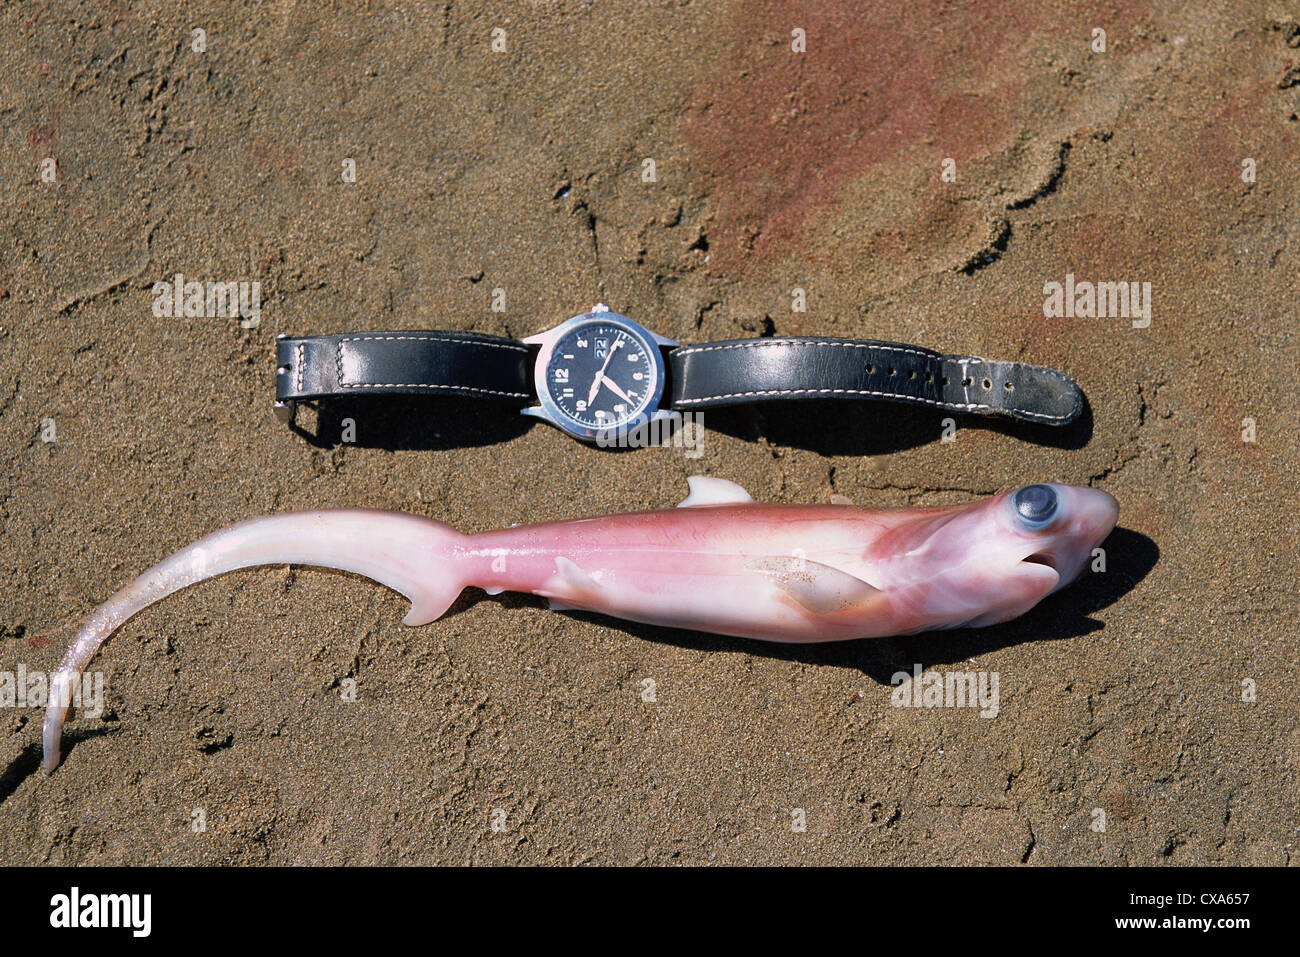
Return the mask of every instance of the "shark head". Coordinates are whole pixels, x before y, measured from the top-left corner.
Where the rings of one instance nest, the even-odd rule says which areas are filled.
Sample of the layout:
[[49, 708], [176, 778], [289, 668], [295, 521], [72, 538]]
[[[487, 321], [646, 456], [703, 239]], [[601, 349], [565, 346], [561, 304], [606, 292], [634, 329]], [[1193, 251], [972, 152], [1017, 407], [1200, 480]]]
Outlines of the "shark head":
[[1045, 597], [1077, 579], [1090, 562], [1094, 551], [1116, 526], [1119, 505], [1110, 494], [1094, 489], [1053, 483], [1029, 485], [976, 503], [923, 516], [900, 541], [894, 567], [901, 580], [907, 581], [917, 615], [937, 627], [981, 626], [1002, 622], [1023, 614]]

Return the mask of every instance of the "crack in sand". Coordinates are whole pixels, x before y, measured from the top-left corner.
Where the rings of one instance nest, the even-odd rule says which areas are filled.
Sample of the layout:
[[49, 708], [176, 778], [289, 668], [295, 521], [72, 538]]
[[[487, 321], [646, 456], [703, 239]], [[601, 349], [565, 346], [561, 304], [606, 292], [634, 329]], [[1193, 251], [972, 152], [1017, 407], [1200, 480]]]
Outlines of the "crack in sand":
[[151, 243], [153, 233], [161, 220], [156, 220], [149, 224], [144, 237], [145, 253], [142, 263], [138, 268], [128, 273], [108, 280], [99, 286], [76, 294], [56, 306], [55, 313], [60, 314], [83, 302], [89, 301], [108, 293], [137, 278], [143, 274], [152, 260]]

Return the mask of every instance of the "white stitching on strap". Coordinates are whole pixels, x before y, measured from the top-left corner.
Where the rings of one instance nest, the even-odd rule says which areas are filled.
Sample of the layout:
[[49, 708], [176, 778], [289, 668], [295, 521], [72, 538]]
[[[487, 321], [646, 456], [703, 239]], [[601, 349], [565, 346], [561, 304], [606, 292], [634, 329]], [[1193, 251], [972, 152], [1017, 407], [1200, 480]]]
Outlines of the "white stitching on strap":
[[341, 337], [336, 348], [336, 367], [339, 385], [343, 388], [401, 388], [458, 391], [512, 398], [528, 398], [529, 394], [525, 392], [514, 392], [456, 385], [432, 383], [344, 383], [343, 368], [343, 344], [352, 341], [393, 341], [400, 340], [449, 342], [527, 353], [528, 347], [510, 343], [458, 338], [440, 335], [431, 334], [427, 335], [382, 335]]
[[791, 345], [825, 347], [841, 347], [861, 349], [872, 349], [910, 354], [929, 359], [940, 358], [939, 354], [933, 352], [885, 344], [868, 343], [849, 341], [834, 341], [774, 339], [763, 341], [711, 346], [694, 346], [682, 347], [674, 351], [680, 355], [684, 355], [699, 352], [722, 351], [734, 349], [759, 348], [767, 346], [786, 346]]
[[867, 390], [822, 388], [824, 389], [803, 389], [759, 390], [716, 395], [678, 400], [676, 405], [685, 405], [719, 399], [766, 395], [835, 394], [873, 396], [927, 404], [946, 408], [971, 410], [992, 408], [987, 405], [972, 403], [965, 404], [944, 402], [922, 397], [917, 397], [895, 392]]
[[345, 383], [343, 388], [409, 388], [469, 392], [515, 398], [529, 398], [528, 394], [521, 392], [511, 392], [456, 385], [419, 383]]
[[429, 334], [427, 335], [382, 335], [341, 337], [339, 341], [340, 347], [343, 342], [356, 341], [369, 341], [378, 340], [382, 341], [401, 340], [428, 341], [441, 341], [505, 349], [511, 351], [528, 352], [527, 346], [506, 342], [500, 342], [489, 340], [467, 339], [457, 338], [444, 335]]

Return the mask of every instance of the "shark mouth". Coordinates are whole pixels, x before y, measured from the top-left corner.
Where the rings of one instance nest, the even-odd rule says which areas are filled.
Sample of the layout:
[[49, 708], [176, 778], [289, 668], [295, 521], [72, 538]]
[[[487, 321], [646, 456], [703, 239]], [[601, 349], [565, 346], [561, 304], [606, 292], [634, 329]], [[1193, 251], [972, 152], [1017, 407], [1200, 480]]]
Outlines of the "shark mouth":
[[1059, 573], [1057, 566], [1055, 557], [1049, 553], [1039, 552], [1030, 555], [1022, 559], [1023, 562], [1045, 566], [1050, 569]]
[[1041, 577], [1044, 584], [1048, 586], [1043, 595], [1051, 594], [1067, 585], [1074, 575], [1067, 576], [1070, 570], [1062, 568], [1060, 557], [1044, 550], [1027, 555], [1021, 562], [1022, 567], [1028, 566], [1028, 570], [1036, 577]]

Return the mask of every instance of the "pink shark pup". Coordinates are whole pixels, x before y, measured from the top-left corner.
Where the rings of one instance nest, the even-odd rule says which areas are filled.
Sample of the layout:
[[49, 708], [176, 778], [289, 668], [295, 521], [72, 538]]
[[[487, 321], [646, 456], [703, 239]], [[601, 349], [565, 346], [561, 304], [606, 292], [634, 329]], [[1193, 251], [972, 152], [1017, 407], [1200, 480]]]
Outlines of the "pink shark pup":
[[696, 475], [689, 479], [690, 493], [679, 508], [555, 522], [466, 535], [430, 518], [371, 510], [312, 511], [256, 518], [219, 530], [163, 560], [102, 604], [85, 620], [53, 679], [43, 733], [45, 770], [51, 772], [60, 760], [61, 730], [76, 682], [98, 648], [115, 629], [139, 611], [184, 587], [239, 568], [284, 563], [331, 567], [373, 578], [406, 596], [412, 604], [404, 623], [423, 626], [442, 615], [467, 585], [495, 594], [508, 590], [545, 596], [552, 608], [588, 610], [646, 623], [782, 642], [811, 642], [907, 634], [933, 629], [986, 626], [1015, 618], [1078, 576], [1117, 521], [1118, 504], [1107, 492], [1058, 484], [1035, 484], [963, 506], [921, 510], [867, 511], [847, 505], [760, 505], [735, 483]]

